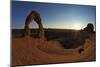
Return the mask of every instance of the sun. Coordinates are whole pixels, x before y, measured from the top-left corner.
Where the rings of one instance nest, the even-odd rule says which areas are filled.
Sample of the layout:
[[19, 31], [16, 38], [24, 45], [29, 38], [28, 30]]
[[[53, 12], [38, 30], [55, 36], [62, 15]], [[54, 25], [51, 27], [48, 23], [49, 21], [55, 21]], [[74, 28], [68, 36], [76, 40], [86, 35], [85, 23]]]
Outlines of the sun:
[[73, 27], [75, 30], [81, 30], [81, 25], [79, 24], [74, 24]]

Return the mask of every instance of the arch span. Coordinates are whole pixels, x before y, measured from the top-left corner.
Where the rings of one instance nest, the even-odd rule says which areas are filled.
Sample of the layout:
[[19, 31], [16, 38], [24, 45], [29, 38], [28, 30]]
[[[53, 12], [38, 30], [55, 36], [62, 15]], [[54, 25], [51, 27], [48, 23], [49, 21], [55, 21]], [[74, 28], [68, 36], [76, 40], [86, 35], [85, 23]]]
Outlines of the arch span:
[[29, 25], [32, 21], [33, 20], [38, 24], [39, 30], [39, 37], [40, 41], [39, 39], [40, 43], [41, 48], [42, 47], [45, 41], [45, 36], [43, 27], [40, 15], [39, 13], [35, 11], [31, 11], [29, 15], [26, 17], [24, 29], [24, 37], [29, 36], [30, 38], [31, 34], [30, 30]]

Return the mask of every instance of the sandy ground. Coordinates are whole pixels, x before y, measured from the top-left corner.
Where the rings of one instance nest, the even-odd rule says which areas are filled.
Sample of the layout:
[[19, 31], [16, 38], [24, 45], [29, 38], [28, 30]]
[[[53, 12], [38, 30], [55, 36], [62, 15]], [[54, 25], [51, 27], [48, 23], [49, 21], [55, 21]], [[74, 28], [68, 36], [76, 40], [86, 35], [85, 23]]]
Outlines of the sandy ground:
[[94, 61], [96, 59], [95, 52], [96, 46], [95, 39], [95, 35], [92, 36], [88, 39], [85, 41], [84, 51], [80, 54], [78, 52], [79, 48], [81, 48], [81, 46], [77, 48], [73, 49], [63, 49], [63, 47], [61, 47], [59, 42], [55, 41], [50, 41], [46, 42], [46, 46], [47, 44], [46, 48], [40, 49], [39, 50], [38, 44], [39, 46], [39, 41], [38, 39], [34, 39], [30, 37], [18, 38], [12, 38], [12, 47], [11, 45], [12, 51], [11, 49], [12, 53], [12, 57], [11, 55], [12, 60], [11, 58], [12, 62], [11, 60], [12, 65], [26, 65], [39, 64], [43, 64], [54, 63], [69, 62], [85, 61]]

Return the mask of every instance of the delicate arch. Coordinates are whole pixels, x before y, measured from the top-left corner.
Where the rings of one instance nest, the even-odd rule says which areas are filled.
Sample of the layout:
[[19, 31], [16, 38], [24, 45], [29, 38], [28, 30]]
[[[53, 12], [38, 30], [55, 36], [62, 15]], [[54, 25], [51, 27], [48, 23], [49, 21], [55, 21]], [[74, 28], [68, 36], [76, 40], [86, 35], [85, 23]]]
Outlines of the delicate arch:
[[29, 25], [32, 21], [33, 20], [38, 24], [39, 30], [40, 43], [41, 44], [39, 45], [44, 44], [44, 39], [45, 41], [44, 35], [44, 31], [42, 23], [41, 18], [39, 13], [35, 11], [31, 11], [29, 15], [26, 17], [24, 31], [24, 36], [30, 36], [31, 34], [29, 27]]

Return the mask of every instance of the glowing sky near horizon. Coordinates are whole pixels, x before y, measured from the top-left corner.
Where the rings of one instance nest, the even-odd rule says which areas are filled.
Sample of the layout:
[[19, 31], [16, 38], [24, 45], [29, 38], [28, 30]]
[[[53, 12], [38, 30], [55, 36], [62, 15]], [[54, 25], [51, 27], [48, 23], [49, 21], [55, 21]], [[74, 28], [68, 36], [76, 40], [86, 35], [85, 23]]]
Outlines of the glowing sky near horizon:
[[[36, 12], [40, 13], [42, 19], [43, 27], [46, 28], [52, 28], [67, 29], [82, 29], [89, 23], [93, 23], [95, 27], [96, 17], [96, 8], [95, 6], [79, 5], [63, 4], [57, 4], [51, 3], [53, 4], [48, 3], [44, 3], [32, 2], [28, 2], [16, 1], [12, 1], [12, 12], [11, 16], [12, 14], [11, 21], [11, 28], [16, 29], [14, 28], [19, 29], [25, 28], [24, 27], [25, 19], [28, 14], [33, 10], [38, 11]], [[35, 23], [31, 23], [30, 26], [32, 28], [37, 28], [37, 24]]]

